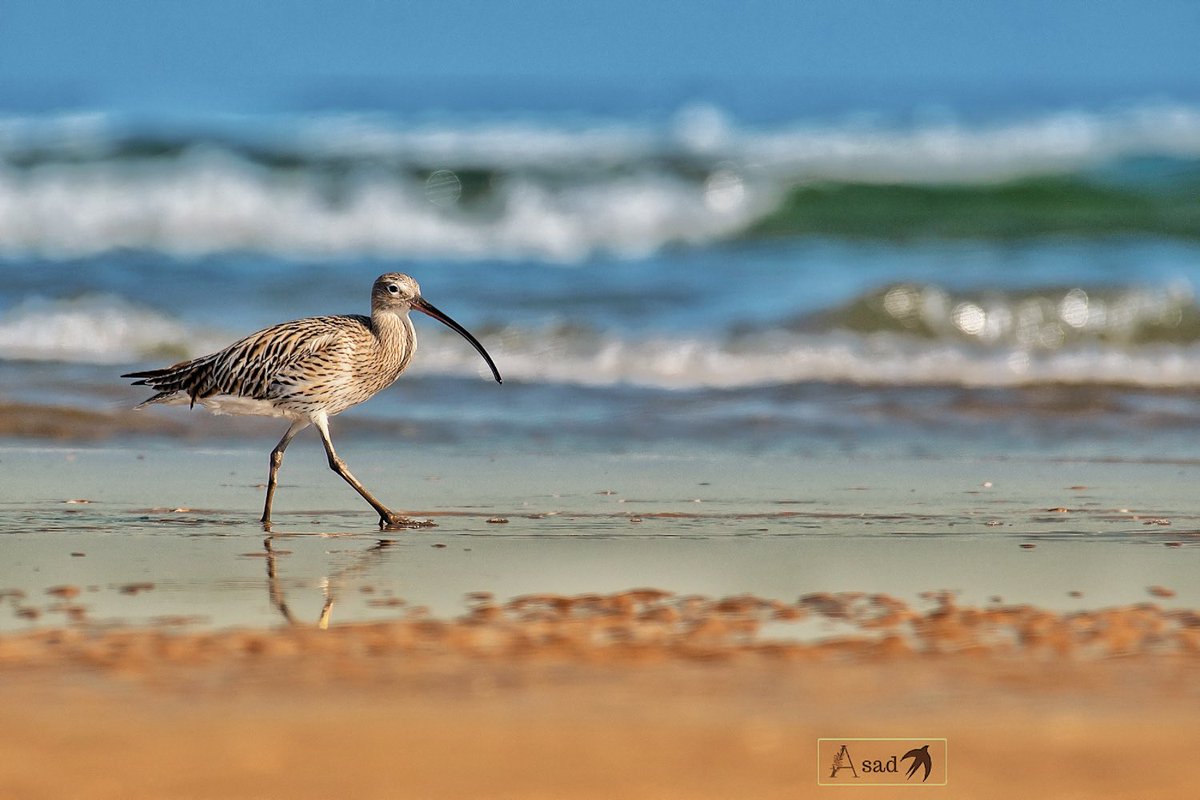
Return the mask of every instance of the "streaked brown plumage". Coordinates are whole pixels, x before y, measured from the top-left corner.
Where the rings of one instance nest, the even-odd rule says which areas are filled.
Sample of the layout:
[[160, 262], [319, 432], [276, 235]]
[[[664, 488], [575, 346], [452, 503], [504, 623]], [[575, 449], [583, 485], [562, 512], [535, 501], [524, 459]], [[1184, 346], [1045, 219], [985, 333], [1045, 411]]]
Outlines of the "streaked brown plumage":
[[269, 415], [287, 418], [292, 424], [272, 452], [262, 523], [269, 527], [278, 471], [286, 448], [297, 433], [312, 424], [319, 431], [332, 469], [350, 484], [380, 515], [381, 527], [404, 527], [418, 524], [389, 510], [358, 482], [335, 452], [328, 432], [328, 418], [367, 399], [393, 383], [409, 364], [416, 348], [415, 329], [407, 312], [414, 309], [437, 319], [465, 337], [485, 359], [498, 383], [502, 380], [497, 368], [481, 344], [464, 328], [422, 298], [417, 282], [405, 274], [390, 273], [378, 277], [371, 291], [371, 316], [351, 315], [311, 317], [275, 325], [251, 335], [218, 352], [161, 369], [130, 373], [121, 377], [139, 378], [132, 385], [147, 385], [158, 392], [137, 407], [158, 403], [201, 403], [216, 413]]

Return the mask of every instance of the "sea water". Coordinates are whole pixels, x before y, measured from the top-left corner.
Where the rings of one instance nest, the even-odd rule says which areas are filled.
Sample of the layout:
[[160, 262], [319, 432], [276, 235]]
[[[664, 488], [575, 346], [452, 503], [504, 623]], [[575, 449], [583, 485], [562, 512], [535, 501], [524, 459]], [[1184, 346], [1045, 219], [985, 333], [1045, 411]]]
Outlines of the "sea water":
[[304, 315], [367, 312], [370, 281], [385, 270], [412, 274], [428, 299], [479, 336], [506, 379], [497, 387], [471, 346], [432, 320], [418, 318], [419, 353], [400, 383], [335, 421], [336, 439], [568, 453], [721, 450], [737, 453], [1007, 454], [1188, 459], [1195, 451], [1200, 412], [1200, 104], [1151, 98], [1128, 102], [950, 109], [931, 115], [776, 108], [757, 116], [702, 102], [661, 110], [606, 108], [604, 113], [417, 111], [370, 107], [148, 118], [110, 110], [5, 115], [0, 125], [0, 401], [113, 411], [134, 405], [146, 395], [117, 376], [213, 351], [263, 326]]

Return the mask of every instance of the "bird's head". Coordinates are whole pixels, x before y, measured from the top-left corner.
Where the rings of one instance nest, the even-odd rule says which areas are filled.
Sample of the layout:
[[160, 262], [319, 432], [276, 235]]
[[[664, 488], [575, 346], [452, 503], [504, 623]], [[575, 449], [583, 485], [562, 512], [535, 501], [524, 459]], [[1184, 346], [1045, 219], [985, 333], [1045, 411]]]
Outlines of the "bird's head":
[[501, 375], [490, 356], [476, 338], [463, 327], [423, 298], [418, 283], [410, 276], [400, 273], [387, 273], [376, 279], [372, 291], [372, 314], [389, 311], [403, 316], [410, 310], [419, 311], [441, 322], [464, 337], [484, 358], [498, 383], [502, 383]]
[[407, 275], [399, 273], [387, 273], [376, 279], [372, 291], [372, 310], [391, 310], [401, 313], [411, 307], [414, 301], [420, 298], [420, 287], [414, 279]]

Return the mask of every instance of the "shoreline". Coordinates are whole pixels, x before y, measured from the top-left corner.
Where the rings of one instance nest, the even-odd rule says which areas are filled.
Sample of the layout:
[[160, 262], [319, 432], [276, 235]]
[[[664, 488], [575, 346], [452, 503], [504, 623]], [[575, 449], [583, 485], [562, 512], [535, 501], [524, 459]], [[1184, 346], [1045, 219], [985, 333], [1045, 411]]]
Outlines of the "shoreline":
[[[595, 455], [575, 460], [512, 453], [468, 454], [418, 448], [356, 447], [348, 457], [360, 480], [413, 516], [437, 522], [428, 530], [380, 531], [369, 509], [328, 470], [317, 446], [294, 446], [283, 469], [271, 536], [259, 526], [266, 458], [255, 449], [1, 447], [0, 462], [7, 484], [0, 498], [0, 536], [8, 555], [0, 570], [0, 590], [20, 590], [39, 614], [21, 618], [0, 604], [0, 633], [55, 623], [53, 586], [74, 585], [91, 624], [146, 624], [158, 616], [199, 618], [198, 629], [279, 625], [270, 575], [292, 604], [311, 616], [333, 595], [336, 622], [378, 621], [397, 608], [425, 607], [446, 620], [465, 612], [468, 594], [488, 591], [501, 602], [526, 594], [612, 594], [639, 587], [717, 598], [748, 594], [791, 603], [805, 594], [858, 592], [888, 595], [919, 609], [923, 593], [950, 591], [959, 603], [978, 607], [1023, 604], [1063, 613], [1156, 602], [1175, 609], [1200, 608], [1200, 512], [1190, 508], [1191, 469], [1171, 463], [985, 461], [968, 459], [760, 458], [665, 454]], [[148, 583], [154, 587], [130, 596], [121, 587]]]

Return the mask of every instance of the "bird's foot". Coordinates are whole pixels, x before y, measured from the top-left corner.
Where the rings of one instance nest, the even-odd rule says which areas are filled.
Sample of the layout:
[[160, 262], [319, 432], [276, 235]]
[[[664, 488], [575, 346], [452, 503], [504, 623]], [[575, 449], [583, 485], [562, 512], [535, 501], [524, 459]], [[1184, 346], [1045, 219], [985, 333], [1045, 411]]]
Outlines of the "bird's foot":
[[429, 528], [436, 527], [435, 523], [430, 519], [420, 520], [411, 518], [391, 512], [381, 515], [379, 523], [381, 530], [397, 530], [419, 528]]

